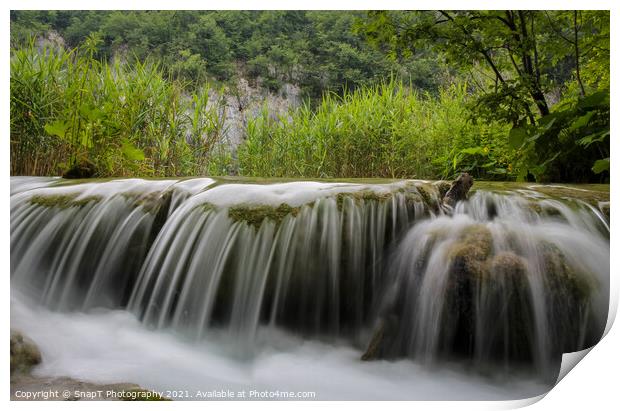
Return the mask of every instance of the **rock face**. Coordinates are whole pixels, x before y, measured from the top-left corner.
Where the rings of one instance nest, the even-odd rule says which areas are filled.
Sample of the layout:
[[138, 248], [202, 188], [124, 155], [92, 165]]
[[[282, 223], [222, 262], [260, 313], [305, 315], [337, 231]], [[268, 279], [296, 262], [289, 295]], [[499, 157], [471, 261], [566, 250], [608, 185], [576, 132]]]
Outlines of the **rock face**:
[[453, 181], [450, 188], [447, 192], [443, 198], [443, 205], [452, 208], [456, 205], [457, 201], [458, 202], [466, 199], [468, 192], [472, 186], [474, 181], [472, 177], [467, 173], [462, 173], [457, 179]]
[[257, 86], [252, 86], [245, 78], [240, 78], [233, 90], [223, 93], [213, 92], [209, 99], [209, 105], [218, 107], [223, 118], [224, 123], [222, 128], [223, 132], [221, 142], [227, 144], [234, 152], [244, 140], [247, 124], [250, 119], [260, 116], [267, 107], [270, 117], [276, 120], [280, 117], [286, 117], [289, 110], [300, 106], [302, 101], [300, 88], [291, 84], [285, 84], [278, 93], [268, 92]]
[[11, 329], [10, 342], [10, 366], [11, 376], [15, 373], [25, 373], [29, 372], [31, 368], [41, 362], [41, 354], [34, 342], [17, 331]]

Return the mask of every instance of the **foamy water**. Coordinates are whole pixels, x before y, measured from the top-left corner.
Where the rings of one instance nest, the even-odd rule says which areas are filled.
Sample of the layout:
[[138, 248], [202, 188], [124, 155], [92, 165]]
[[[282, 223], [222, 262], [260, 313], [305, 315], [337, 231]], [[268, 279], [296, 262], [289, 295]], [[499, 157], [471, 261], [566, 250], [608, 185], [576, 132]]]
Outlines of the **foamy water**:
[[[531, 188], [501, 192], [479, 191], [447, 213], [438, 206], [439, 186], [427, 182], [407, 181], [378, 184], [299, 182], [267, 184], [228, 183], [207, 178], [180, 180], [117, 180], [70, 184], [51, 178], [15, 178], [11, 179], [11, 326], [32, 338], [41, 347], [43, 362], [34, 372], [42, 376], [66, 376], [98, 383], [132, 382], [157, 391], [173, 391], [195, 400], [198, 391], [312, 392], [317, 400], [417, 399], [494, 400], [527, 398], [546, 392], [558, 373], [561, 352], [583, 349], [597, 342], [601, 335], [607, 310], [609, 267], [609, 223], [602, 211], [581, 201], [552, 198]], [[366, 362], [359, 359], [378, 329], [384, 334], [377, 357], [392, 359]]]
[[43, 361], [33, 374], [44, 376], [65, 376], [98, 383], [132, 382], [156, 391], [181, 390], [195, 396], [198, 391], [228, 390], [237, 391], [269, 391], [316, 392], [315, 400], [507, 400], [533, 397], [549, 390], [549, 386], [537, 381], [524, 378], [498, 381], [475, 376], [449, 367], [432, 371], [409, 360], [364, 362], [358, 361], [362, 353], [344, 345], [333, 345], [315, 341], [305, 341], [280, 330], [262, 329], [257, 355], [251, 360], [238, 359], [227, 348], [226, 339], [222, 336], [198, 342], [187, 342], [181, 337], [170, 332], [148, 330], [130, 313], [120, 310], [65, 314], [32, 307], [23, 296], [13, 291], [11, 303], [11, 325], [32, 338], [41, 349]]

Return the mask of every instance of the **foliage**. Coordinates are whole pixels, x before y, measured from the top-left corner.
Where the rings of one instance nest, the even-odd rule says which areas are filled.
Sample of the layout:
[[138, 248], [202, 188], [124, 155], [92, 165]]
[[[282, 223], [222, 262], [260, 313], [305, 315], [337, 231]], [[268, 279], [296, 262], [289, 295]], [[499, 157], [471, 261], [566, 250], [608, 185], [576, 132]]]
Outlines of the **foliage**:
[[476, 125], [467, 120], [466, 104], [468, 97], [465, 87], [451, 87], [440, 91], [439, 96], [435, 97], [427, 93], [421, 94], [395, 80], [371, 87], [364, 87], [341, 95], [327, 94], [315, 110], [305, 106], [283, 118], [273, 118], [265, 108], [262, 114], [248, 124], [246, 141], [239, 151], [239, 166], [241, 174], [256, 176], [343, 177], [387, 177], [448, 178], [466, 169], [478, 177], [491, 179], [510, 175], [510, 154], [506, 144], [502, 144], [502, 136], [508, 133], [508, 128], [496, 123]]
[[179, 83], [166, 79], [158, 65], [150, 62], [127, 64], [116, 61], [110, 64], [95, 59], [93, 55], [98, 39], [93, 35], [80, 48], [68, 51], [57, 48], [37, 49], [32, 41], [28, 48], [11, 49], [11, 173], [19, 175], [57, 175], [74, 164], [86, 161], [94, 164], [98, 174], [102, 176], [145, 175], [173, 175], [204, 174], [213, 170], [215, 160], [225, 159], [220, 153], [215, 156], [223, 129], [223, 112], [218, 104], [208, 105], [208, 98], [212, 91], [207, 85], [188, 97]]
[[609, 140], [610, 136], [609, 119], [610, 110], [609, 99], [609, 90], [603, 90], [583, 98], [579, 98], [577, 102], [561, 105], [550, 114], [540, 119], [536, 125], [524, 125], [512, 129], [510, 133], [510, 145], [518, 150], [519, 156], [517, 160], [519, 168], [518, 180], [525, 180], [529, 172], [539, 181], [588, 181], [587, 177], [593, 173], [600, 174], [609, 170]]
[[[609, 113], [604, 104], [591, 112], [599, 134], [590, 142], [591, 134], [588, 111], [583, 102], [604, 94], [609, 95], [609, 11], [535, 11], [511, 10], [489, 11], [477, 11], [369, 12], [368, 18], [356, 27], [377, 47], [384, 48], [394, 59], [413, 54], [418, 47], [431, 47], [474, 80], [473, 71], [483, 74], [482, 81], [472, 81], [478, 98], [471, 106], [471, 116], [477, 121], [500, 121], [513, 125], [512, 139], [521, 141], [516, 165], [520, 179], [530, 175], [538, 180], [571, 181], [596, 181], [600, 178], [593, 173], [609, 163]], [[596, 152], [603, 157], [594, 171], [591, 165], [596, 159]], [[552, 95], [560, 96], [559, 101], [553, 101]]]
[[418, 85], [436, 90], [439, 83], [437, 76], [440, 63], [430, 55], [393, 64], [385, 55], [369, 46], [362, 36], [351, 31], [352, 24], [364, 14], [356, 11], [87, 11], [11, 11], [11, 42], [14, 47], [23, 46], [32, 35], [44, 39], [54, 31], [66, 42], [67, 47], [78, 47], [90, 34], [98, 33], [101, 39], [95, 51], [97, 57], [108, 61], [118, 56], [130, 62], [152, 58], [160, 62], [163, 71], [197, 86], [207, 79], [230, 83], [240, 74], [274, 92], [278, 92], [285, 82], [298, 84], [306, 95], [314, 99], [320, 97], [324, 91], [342, 92], [344, 88], [350, 89], [376, 81], [393, 73]]
[[[610, 162], [609, 99], [609, 11], [457, 11], [60, 11], [11, 11], [11, 174], [55, 175], [76, 163], [93, 162], [99, 175], [161, 175], [236, 174], [309, 177], [395, 177], [448, 178], [461, 171], [468, 171], [478, 178], [581, 182], [608, 182]], [[241, 75], [252, 84], [277, 94], [287, 82], [300, 86], [307, 98], [301, 107], [277, 118], [269, 107], [247, 120], [246, 139], [235, 154], [225, 141], [225, 89], [234, 90]]]

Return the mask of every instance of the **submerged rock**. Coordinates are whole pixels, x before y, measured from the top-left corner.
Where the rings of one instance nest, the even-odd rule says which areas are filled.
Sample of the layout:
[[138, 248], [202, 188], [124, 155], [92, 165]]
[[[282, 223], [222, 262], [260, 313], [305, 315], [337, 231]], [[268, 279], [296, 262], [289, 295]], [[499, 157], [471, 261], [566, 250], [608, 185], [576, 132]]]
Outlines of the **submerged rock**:
[[381, 357], [382, 353], [382, 346], [384, 341], [385, 331], [385, 324], [382, 320], [375, 330], [370, 341], [366, 350], [361, 357], [361, 361], [367, 361], [376, 359]]
[[17, 331], [11, 329], [10, 342], [10, 366], [11, 376], [15, 373], [25, 373], [29, 372], [31, 368], [37, 365], [41, 362], [41, 354], [38, 348], [34, 342]]

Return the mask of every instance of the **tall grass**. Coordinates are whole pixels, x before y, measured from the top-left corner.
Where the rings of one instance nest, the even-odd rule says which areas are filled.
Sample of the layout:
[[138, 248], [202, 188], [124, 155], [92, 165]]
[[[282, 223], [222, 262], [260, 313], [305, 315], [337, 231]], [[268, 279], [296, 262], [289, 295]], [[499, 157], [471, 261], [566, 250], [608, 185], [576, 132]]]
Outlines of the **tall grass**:
[[485, 178], [507, 178], [511, 155], [505, 143], [508, 129], [500, 124], [475, 124], [469, 120], [468, 102], [469, 98], [465, 85], [446, 88], [436, 96], [421, 94], [398, 82], [390, 81], [372, 87], [368, 87], [345, 93], [342, 97], [332, 94], [325, 95], [320, 105], [314, 110], [307, 106], [276, 119], [265, 109], [262, 114], [247, 124], [247, 140], [238, 153], [240, 173], [254, 176], [331, 177], [449, 178], [459, 171], [466, 170]]
[[316, 109], [305, 105], [280, 117], [274, 117], [267, 108], [247, 123], [246, 139], [238, 149], [236, 162], [229, 148], [222, 143], [225, 130], [226, 109], [224, 101], [210, 101], [214, 95], [223, 96], [223, 89], [216, 93], [206, 84], [189, 92], [185, 85], [166, 77], [156, 63], [150, 61], [127, 64], [116, 61], [109, 63], [92, 58], [98, 40], [92, 36], [79, 49], [39, 48], [32, 41], [28, 47], [11, 50], [11, 175], [57, 175], [77, 164], [92, 163], [98, 176], [164, 176], [237, 174], [270, 177], [325, 177], [449, 178], [463, 169], [483, 178], [509, 178], [513, 176], [511, 159], [514, 155], [507, 147], [507, 127], [497, 124], [476, 124], [469, 120], [469, 96], [465, 85], [447, 87], [436, 96], [420, 93], [394, 80], [339, 95], [326, 94]]
[[86, 161], [93, 163], [99, 176], [151, 175], [155, 176], [216, 174], [224, 165], [221, 159], [227, 159], [218, 145], [224, 129], [225, 110], [221, 104], [208, 104], [212, 91], [207, 84], [192, 94], [187, 94], [182, 84], [165, 77], [157, 64], [151, 62], [126, 64], [116, 61], [110, 64], [93, 59], [97, 38], [91, 37], [79, 49], [37, 48], [32, 41], [28, 47], [11, 50], [11, 175], [57, 175], [73, 165]]

